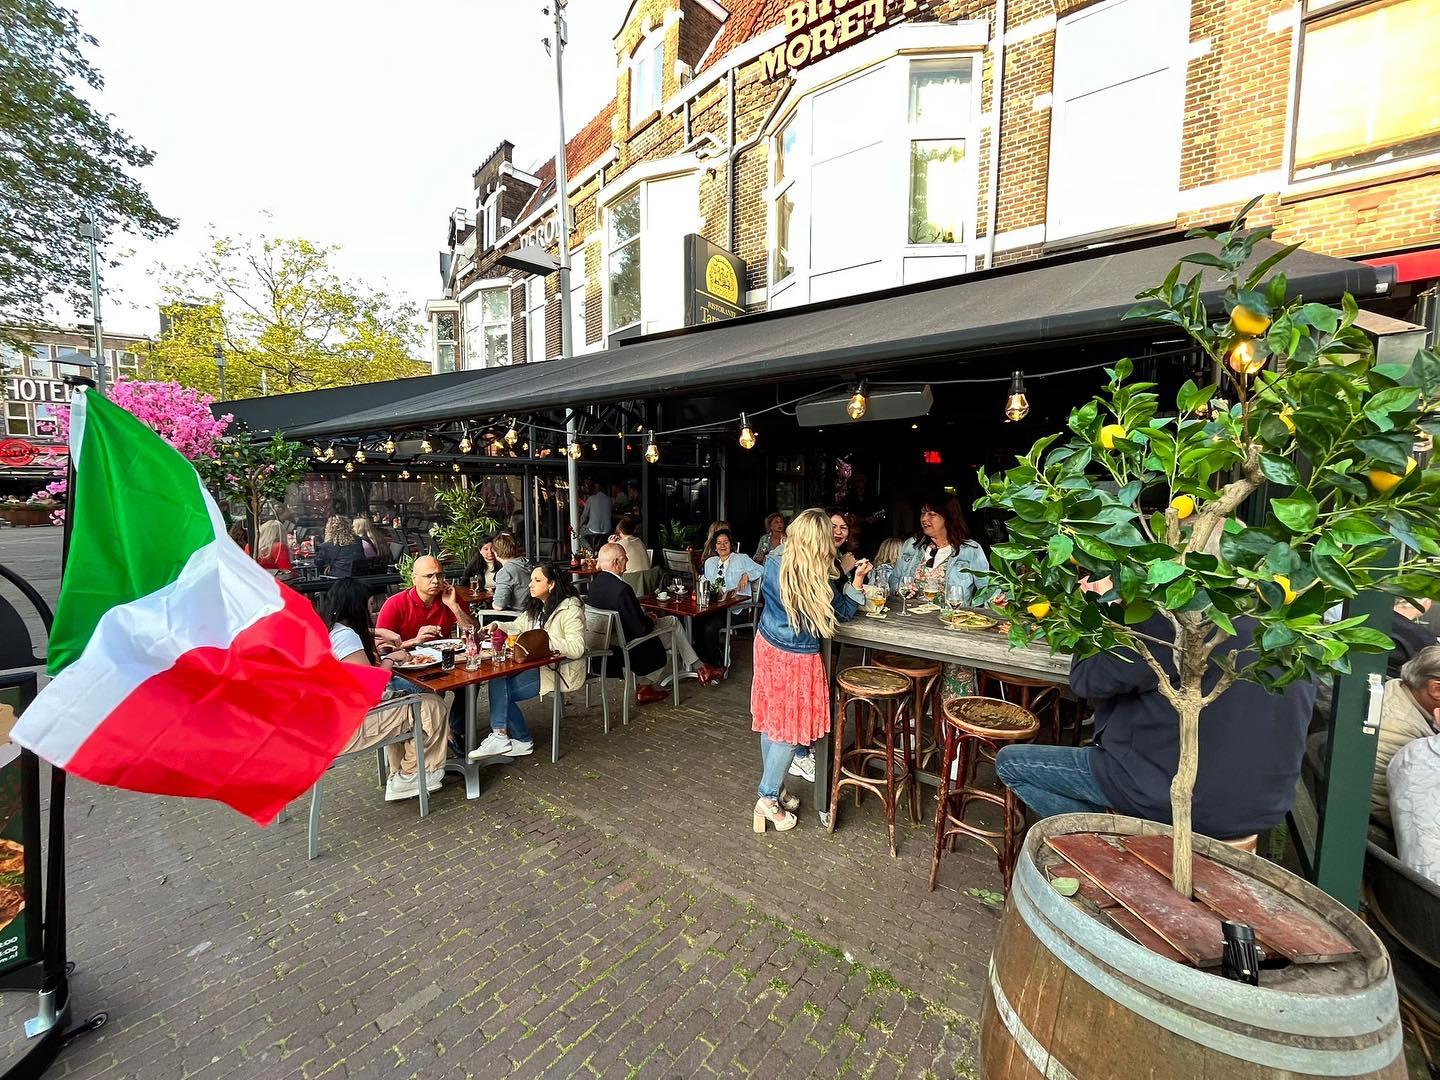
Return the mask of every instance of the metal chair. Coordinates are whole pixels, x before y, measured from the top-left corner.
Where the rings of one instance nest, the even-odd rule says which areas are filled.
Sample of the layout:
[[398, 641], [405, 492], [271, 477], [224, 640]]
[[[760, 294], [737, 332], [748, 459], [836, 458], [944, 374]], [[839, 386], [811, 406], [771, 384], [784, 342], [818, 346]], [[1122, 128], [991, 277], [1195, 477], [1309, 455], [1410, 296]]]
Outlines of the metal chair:
[[593, 681], [598, 679], [602, 710], [604, 733], [609, 734], [608, 698], [606, 694], [608, 675], [607, 670], [608, 662], [612, 656], [611, 647], [616, 613], [586, 606], [584, 610], [586, 650], [582, 658], [586, 665], [586, 679], [583, 687], [585, 707], [590, 708], [590, 689]]
[[[417, 780], [419, 791], [420, 817], [426, 817], [429, 811], [429, 796], [425, 760], [425, 739], [422, 722], [421, 705], [424, 695], [410, 694], [393, 698], [381, 703], [380, 707], [390, 708], [397, 704], [407, 704], [410, 710], [412, 723], [410, 729], [390, 737], [373, 746], [339, 755], [330, 765], [331, 769], [343, 761], [375, 750], [380, 787], [385, 787], [387, 770], [385, 748], [413, 740], [415, 744], [417, 764]], [[318, 835], [320, 816], [321, 789], [324, 773], [313, 785], [308, 828], [308, 859], [312, 860], [318, 855]]]
[[[19, 611], [5, 597], [0, 597], [0, 670], [41, 666], [46, 663], [45, 658], [36, 656], [30, 631]], [[32, 585], [9, 568], [0, 564], [0, 576], [14, 586], [34, 608], [48, 635], [53, 621], [50, 607]]]
[[693, 586], [695, 579], [695, 568], [689, 551], [670, 549], [663, 549], [662, 553], [667, 576], [672, 575], [682, 577]]
[[763, 601], [757, 585], [751, 587], [756, 590], [748, 602], [726, 610], [726, 623], [722, 633], [724, 645], [724, 667], [728, 673], [731, 664], [731, 641], [734, 635], [743, 631], [755, 632]]
[[609, 616], [608, 623], [609, 627], [607, 656], [613, 656], [613, 648], [619, 648], [623, 669], [622, 694], [622, 725], [628, 725], [631, 702], [635, 691], [636, 681], [630, 659], [631, 651], [636, 647], [653, 639], [666, 638], [666, 648], [670, 658], [672, 699], [675, 705], [679, 705], [679, 668], [671, 630], [658, 628], [645, 635], [628, 641], [615, 613], [596, 609], [586, 605], [587, 641], [588, 645], [591, 612], [598, 616]]

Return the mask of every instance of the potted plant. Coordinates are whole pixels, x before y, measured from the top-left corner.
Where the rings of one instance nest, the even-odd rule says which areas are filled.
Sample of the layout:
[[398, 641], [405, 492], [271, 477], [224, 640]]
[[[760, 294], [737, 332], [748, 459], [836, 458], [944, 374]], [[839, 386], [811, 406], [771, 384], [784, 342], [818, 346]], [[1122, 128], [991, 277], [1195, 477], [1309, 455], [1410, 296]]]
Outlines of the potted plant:
[[290, 486], [304, 476], [308, 467], [308, 455], [300, 443], [289, 441], [278, 433], [267, 442], [254, 442], [246, 431], [223, 435], [215, 442], [215, 456], [197, 459], [195, 463], [202, 477], [218, 496], [243, 503], [249, 510], [254, 528], [258, 531], [264, 503], [271, 500], [283, 504]]
[[11, 497], [0, 501], [0, 519], [15, 527], [28, 527], [54, 524], [53, 514], [63, 506], [60, 501], [46, 497], [33, 497], [27, 500], [23, 500]]
[[450, 516], [450, 522], [432, 531], [438, 544], [442, 557], [467, 565], [473, 560], [485, 540], [500, 531], [501, 524], [489, 514], [481, 487], [455, 486], [436, 487], [434, 495], [436, 501]]
[[[1205, 387], [1187, 380], [1163, 416], [1155, 384], [1134, 381], [1130, 361], [1116, 363], [1104, 393], [1071, 412], [1067, 433], [1043, 437], [1004, 475], [983, 476], [980, 505], [1009, 513], [1008, 538], [993, 549], [992, 587], [1008, 596], [1012, 643], [1022, 646], [1042, 637], [1052, 649], [1083, 657], [1124, 647], [1157, 673], [1159, 693], [1174, 707], [1179, 733], [1179, 766], [1171, 785], [1172, 887], [1188, 900], [1192, 894], [1191, 804], [1204, 710], [1238, 679], [1272, 688], [1347, 670], [1352, 652], [1389, 652], [1391, 641], [1358, 618], [1324, 622], [1325, 611], [1366, 589], [1412, 596], [1440, 596], [1440, 472], [1417, 468], [1413, 446], [1440, 427], [1440, 357], [1425, 351], [1410, 365], [1378, 365], [1349, 295], [1339, 308], [1289, 298], [1280, 266], [1292, 245], [1253, 265], [1255, 247], [1271, 229], [1243, 230], [1249, 204], [1228, 230], [1190, 233], [1216, 241], [1216, 250], [1190, 254], [1125, 317], [1165, 322], [1184, 332], [1210, 362], [1215, 380]], [[1236, 619], [1254, 620], [1254, 646], [1243, 655], [1216, 649], [1236, 635]], [[1198, 267], [1219, 272], [1223, 310], [1207, 311]], [[1137, 627], [1158, 614], [1169, 624], [1173, 641], [1143, 633]], [[1085, 578], [1109, 586], [1093, 593], [1080, 589]], [[1202, 681], [1217, 664], [1220, 678], [1208, 686]], [[1305, 894], [1313, 909], [1330, 898]], [[1325, 910], [1328, 922], [1349, 914]], [[1185, 263], [1198, 270], [1185, 281]]]

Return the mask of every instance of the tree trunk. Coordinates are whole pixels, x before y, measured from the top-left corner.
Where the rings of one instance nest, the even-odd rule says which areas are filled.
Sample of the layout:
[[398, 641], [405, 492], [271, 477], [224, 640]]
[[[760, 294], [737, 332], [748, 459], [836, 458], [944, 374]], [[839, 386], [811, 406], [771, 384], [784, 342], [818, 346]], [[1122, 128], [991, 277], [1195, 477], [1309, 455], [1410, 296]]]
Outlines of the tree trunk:
[[1172, 843], [1172, 887], [1188, 900], [1192, 897], [1192, 852], [1193, 848], [1192, 809], [1193, 792], [1198, 766], [1198, 730], [1202, 707], [1198, 692], [1184, 693], [1177, 709], [1179, 721], [1179, 762], [1170, 789], [1173, 834]]

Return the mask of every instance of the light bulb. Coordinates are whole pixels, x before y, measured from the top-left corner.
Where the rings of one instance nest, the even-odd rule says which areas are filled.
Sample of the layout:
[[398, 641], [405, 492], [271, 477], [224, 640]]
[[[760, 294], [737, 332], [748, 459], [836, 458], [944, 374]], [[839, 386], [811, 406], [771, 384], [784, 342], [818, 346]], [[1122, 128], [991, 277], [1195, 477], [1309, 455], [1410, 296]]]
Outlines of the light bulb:
[[739, 436], [739, 443], [742, 448], [746, 450], [754, 449], [757, 439], [756, 433], [751, 428], [745, 413], [741, 414], [741, 428]]
[[590, 449], [592, 453], [598, 452], [598, 444], [593, 441], [590, 445]]
[[396, 445], [392, 437], [388, 437], [384, 445], [384, 449], [387, 455], [393, 455], [396, 451]]
[[432, 453], [433, 447], [427, 436], [422, 439], [420, 448], [422, 453], [427, 454]]
[[401, 479], [409, 479], [411, 475], [408, 469], [403, 469], [399, 475]]
[[327, 446], [324, 452], [324, 458], [328, 461], [333, 461], [335, 458], [335, 450], [333, 446]]
[[354, 456], [354, 462], [362, 464], [366, 462], [367, 456], [363, 448], [357, 447]]
[[473, 444], [467, 433], [462, 436], [459, 445], [459, 449], [461, 453], [469, 454], [472, 449]]
[[1249, 376], [1253, 375], [1265, 367], [1266, 359], [1260, 355], [1255, 345], [1254, 339], [1243, 338], [1234, 345], [1227, 358], [1227, 362], [1231, 369], [1237, 373]]
[[347, 461], [345, 464], [345, 471], [348, 473], [354, 473], [354, 463]]
[[323, 449], [317, 444], [312, 447], [312, 453], [315, 458], [321, 458], [323, 455]]
[[568, 443], [565, 451], [568, 457], [573, 460], [578, 460], [582, 455], [581, 445], [577, 441], [573, 441]]
[[1023, 419], [1028, 415], [1030, 408], [1025, 392], [1023, 373], [1015, 370], [1012, 374], [1009, 394], [1005, 403], [1004, 414], [1009, 422], [1017, 422]]
[[519, 439], [519, 433], [513, 420], [512, 420], [504, 436], [504, 440], [507, 445], [513, 447]]
[[866, 393], [867, 387], [866, 382], [862, 380], [857, 386], [847, 405], [847, 413], [851, 419], [857, 421], [862, 419], [866, 414], [868, 407], [868, 401]]
[[644, 458], [650, 464], [654, 464], [658, 462], [660, 454], [653, 432], [649, 435], [644, 452]]
[[452, 471], [457, 473], [461, 471], [460, 463], [452, 463]]

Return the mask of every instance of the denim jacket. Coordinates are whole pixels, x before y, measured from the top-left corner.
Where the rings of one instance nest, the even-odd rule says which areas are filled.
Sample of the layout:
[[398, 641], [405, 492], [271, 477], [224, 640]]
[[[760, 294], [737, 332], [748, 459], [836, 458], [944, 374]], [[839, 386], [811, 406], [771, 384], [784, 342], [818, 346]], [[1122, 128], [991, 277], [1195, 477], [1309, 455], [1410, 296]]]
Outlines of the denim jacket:
[[[725, 589], [731, 591], [738, 590], [742, 576], [748, 579], [743, 595], [750, 595], [762, 576], [762, 567], [747, 556], [737, 551], [732, 553], [726, 564], [724, 577]], [[719, 573], [720, 561], [719, 556], [711, 556], [704, 564], [702, 578], [713, 582]]]
[[[983, 572], [989, 569], [988, 561], [982, 548], [971, 539], [960, 543], [957, 550], [948, 557], [944, 564], [946, 592], [957, 586], [965, 590], [968, 596], [972, 597], [985, 586], [987, 578]], [[890, 576], [889, 583], [892, 591], [897, 591], [906, 575], [914, 575], [923, 564], [926, 554], [913, 538], [906, 541]]]
[[[819, 653], [819, 639], [806, 629], [797, 630], [791, 626], [781, 598], [780, 587], [780, 573], [785, 551], [783, 547], [771, 553], [763, 565], [762, 586], [763, 606], [760, 613], [759, 632], [771, 644], [784, 651], [803, 654]], [[833, 608], [838, 621], [845, 622], [853, 618], [863, 605], [865, 595], [856, 589], [850, 579], [836, 579], [833, 583]]]

